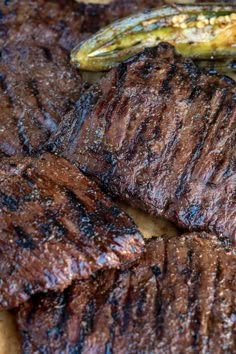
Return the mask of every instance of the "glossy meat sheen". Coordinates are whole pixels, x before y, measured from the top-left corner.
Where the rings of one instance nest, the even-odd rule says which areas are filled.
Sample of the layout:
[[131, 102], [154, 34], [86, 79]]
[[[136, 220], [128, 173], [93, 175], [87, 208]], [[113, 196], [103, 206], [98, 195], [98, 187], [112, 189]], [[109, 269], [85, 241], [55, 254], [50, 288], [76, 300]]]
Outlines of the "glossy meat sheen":
[[[128, 5], [124, 2], [116, 1], [108, 6], [79, 4], [74, 1], [57, 0], [59, 1], [31, 0], [6, 1], [0, 0], [0, 45], [1, 49], [0, 60], [0, 159], [5, 156], [22, 155], [31, 155], [46, 141], [62, 119], [66, 112], [73, 108], [75, 102], [79, 99], [82, 88], [82, 82], [78, 73], [70, 64], [69, 53], [73, 46], [115, 18], [124, 16], [145, 6], [143, 1], [133, 1]], [[146, 6], [155, 2], [148, 1]]]
[[161, 3], [161, 1], [153, 0], [113, 0], [109, 5], [79, 3], [73, 0], [7, 0], [0, 0], [0, 46], [13, 41], [32, 41], [38, 43], [50, 45], [60, 46], [69, 51], [78, 43], [92, 33], [96, 32], [102, 27], [115, 20], [144, 9], [154, 7]]
[[76, 282], [63, 293], [50, 293], [46, 295], [37, 295], [29, 302], [21, 306], [17, 315], [18, 324], [23, 340], [22, 345], [24, 353], [64, 354], [85, 353], [120, 353], [157, 353], [234, 353], [234, 346], [235, 334], [233, 327], [235, 322], [236, 290], [236, 261], [235, 254], [226, 251], [214, 236], [204, 234], [190, 234], [180, 237], [171, 238], [165, 237], [148, 241], [146, 254], [137, 265], [124, 272], [113, 271], [101, 273], [95, 278], [85, 281]]
[[46, 155], [39, 159], [27, 158], [18, 162], [10, 162], [8, 166], [1, 166], [0, 175], [0, 308], [11, 308], [26, 300], [36, 292], [52, 289], [62, 290], [70, 284], [72, 280], [86, 278], [99, 269], [119, 268], [122, 264], [132, 261], [141, 255], [143, 248], [143, 239], [137, 228], [128, 216], [118, 208], [97, 188], [95, 184], [64, 159], [50, 155]]
[[164, 43], [155, 48], [147, 50], [125, 62], [111, 72], [85, 94], [77, 104], [77, 109], [69, 113], [50, 142], [50, 148], [76, 163], [84, 171], [95, 178], [107, 189], [124, 200], [153, 214], [163, 216], [177, 223], [184, 228], [211, 231], [234, 242], [236, 234], [236, 85], [232, 79], [205, 75], [190, 61], [176, 55], [173, 48]]
[[13, 43], [6, 46], [1, 50], [0, 71], [0, 157], [27, 154], [33, 154], [36, 149], [47, 140], [51, 133], [56, 129], [58, 124], [66, 113], [73, 108], [75, 101], [79, 99], [82, 86], [81, 79], [76, 70], [71, 67], [66, 53], [58, 47], [53, 48], [27, 43]]

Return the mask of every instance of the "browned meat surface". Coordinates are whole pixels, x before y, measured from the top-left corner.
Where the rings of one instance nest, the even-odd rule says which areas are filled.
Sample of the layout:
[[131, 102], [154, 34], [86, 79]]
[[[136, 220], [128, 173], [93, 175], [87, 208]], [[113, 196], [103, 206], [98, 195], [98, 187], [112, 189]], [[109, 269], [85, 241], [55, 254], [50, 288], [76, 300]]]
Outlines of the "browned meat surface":
[[32, 154], [36, 148], [46, 141], [63, 117], [73, 106], [75, 101], [79, 99], [82, 85], [81, 80], [75, 69], [70, 66], [68, 57], [63, 50], [58, 47], [51, 48], [48, 46], [43, 46], [19, 42], [10, 44], [3, 48], [1, 52], [0, 69], [0, 157], [24, 154]]
[[234, 327], [236, 316], [235, 312], [236, 304], [236, 258], [233, 252], [225, 250], [216, 238], [204, 234], [189, 234], [182, 237], [153, 239], [147, 242], [147, 252], [140, 262], [129, 270], [121, 272], [113, 271], [101, 273], [95, 277], [85, 281], [76, 282], [69, 288], [62, 293], [50, 293], [46, 295], [37, 295], [29, 302], [22, 305], [17, 314], [18, 323], [22, 337], [23, 353], [65, 354], [84, 353], [134, 353], [234, 353], [235, 336]]
[[94, 177], [107, 189], [124, 200], [153, 214], [163, 216], [188, 229], [210, 231], [235, 241], [236, 235], [236, 88], [234, 80], [204, 74], [190, 61], [176, 55], [172, 47], [164, 43], [155, 48], [147, 50], [129, 60], [110, 72], [86, 93], [77, 104], [77, 109], [69, 113], [50, 143], [50, 149], [62, 154], [75, 163], [85, 172]]
[[18, 162], [11, 162], [6, 166], [1, 166], [0, 173], [0, 308], [11, 308], [28, 299], [33, 293], [50, 289], [64, 289], [75, 279], [87, 278], [95, 271], [99, 269], [119, 268], [122, 264], [132, 261], [141, 255], [143, 248], [143, 238], [132, 221], [125, 213], [118, 208], [97, 188], [95, 184], [64, 159], [49, 155], [45, 155], [40, 159], [26, 158]]
[[[67, 111], [71, 109], [80, 96], [82, 84], [79, 74], [71, 66], [69, 60], [69, 52], [73, 46], [115, 18], [124, 16], [144, 7], [144, 1], [133, 1], [128, 5], [124, 2], [116, 1], [110, 6], [77, 4], [74, 0], [68, 1], [61, 0], [57, 1], [34, 0], [6, 1], [0, 0], [0, 112], [0, 158], [4, 156], [23, 155], [33, 154], [35, 149], [41, 146], [55, 129]], [[151, 5], [155, 1], [148, 1], [145, 6]]]
[[152, 0], [132, 0], [128, 1], [122, 0], [116, 0], [107, 5], [78, 3], [73, 0], [7, 0], [0, 0], [0, 46], [11, 41], [32, 41], [42, 45], [51, 45], [60, 46], [67, 50], [71, 50], [73, 46], [90, 34], [96, 32], [102, 27], [119, 18], [124, 17], [132, 13], [156, 6], [162, 1]]

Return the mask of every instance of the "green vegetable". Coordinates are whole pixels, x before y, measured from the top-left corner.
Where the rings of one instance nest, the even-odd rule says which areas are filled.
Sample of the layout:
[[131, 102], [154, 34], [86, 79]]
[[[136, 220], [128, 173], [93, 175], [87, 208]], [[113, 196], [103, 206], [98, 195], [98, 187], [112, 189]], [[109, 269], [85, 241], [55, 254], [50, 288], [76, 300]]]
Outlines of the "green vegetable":
[[200, 60], [206, 60], [211, 59], [220, 60], [221, 66], [224, 69], [223, 63], [236, 58], [236, 5], [229, 6], [212, 4], [200, 5], [187, 5], [163, 6], [149, 12], [136, 14], [116, 22], [106, 27], [90, 38], [73, 49], [71, 55], [71, 59], [80, 69], [90, 71], [103, 71], [108, 70], [124, 60], [143, 50], [145, 47], [153, 47], [162, 41], [166, 41], [174, 45], [177, 51], [185, 56]]

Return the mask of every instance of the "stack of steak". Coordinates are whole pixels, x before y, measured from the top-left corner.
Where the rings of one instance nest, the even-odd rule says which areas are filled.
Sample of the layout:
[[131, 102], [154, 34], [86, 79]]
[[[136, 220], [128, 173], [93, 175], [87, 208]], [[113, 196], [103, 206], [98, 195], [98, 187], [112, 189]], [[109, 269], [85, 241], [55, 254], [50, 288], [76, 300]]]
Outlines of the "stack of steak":
[[[0, 309], [10, 309], [14, 311], [22, 338], [22, 352], [52, 354], [71, 353], [233, 353], [235, 349], [236, 295], [236, 84], [230, 78], [204, 74], [192, 62], [176, 54], [173, 47], [163, 43], [130, 59], [111, 71], [96, 84], [88, 88], [69, 61], [69, 52], [73, 45], [112, 20], [148, 6], [155, 6], [157, 1], [115, 1], [110, 5], [84, 5], [71, 1], [5, 1], [1, 8], [0, 106]], [[145, 241], [133, 221], [110, 198], [122, 200], [151, 214], [169, 219], [183, 229], [177, 237], [165, 235]]]

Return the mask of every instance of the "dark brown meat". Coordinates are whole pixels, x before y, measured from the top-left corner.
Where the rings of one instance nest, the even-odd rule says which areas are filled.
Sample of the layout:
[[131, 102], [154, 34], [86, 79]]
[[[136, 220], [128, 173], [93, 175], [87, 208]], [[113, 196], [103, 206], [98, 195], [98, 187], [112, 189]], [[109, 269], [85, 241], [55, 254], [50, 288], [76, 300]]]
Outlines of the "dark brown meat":
[[116, 0], [107, 5], [78, 3], [73, 0], [19, 0], [11, 1], [0, 0], [0, 46], [10, 41], [32, 41], [46, 45], [52, 44], [62, 46], [64, 49], [69, 50], [82, 39], [86, 38], [88, 35], [97, 31], [102, 27], [119, 18], [124, 17], [132, 13], [156, 6], [162, 1], [152, 0], [132, 0], [128, 1], [122, 0]]
[[81, 80], [75, 69], [71, 67], [66, 53], [58, 47], [43, 46], [25, 43], [13, 43], [4, 47], [1, 52], [0, 71], [0, 156], [8, 156], [26, 154], [32, 154], [36, 148], [46, 141], [63, 117], [73, 106], [75, 101], [79, 99], [82, 85]]
[[149, 5], [153, 5], [154, 1], [147, 2], [136, 0], [129, 3], [122, 1], [116, 1], [110, 5], [102, 6], [103, 5], [79, 4], [72, 0], [67, 1], [63, 0], [29, 0], [7, 1], [0, 0], [0, 45], [1, 49], [0, 56], [0, 160], [3, 156], [24, 155], [31, 154], [46, 141], [62, 119], [67, 111], [71, 109], [80, 96], [82, 87], [82, 83], [79, 74], [70, 64], [69, 53], [73, 46], [103, 26], [116, 18], [121, 17]]
[[12, 161], [8, 166], [1, 166], [0, 175], [0, 308], [11, 308], [26, 300], [36, 292], [52, 289], [64, 289], [75, 279], [87, 278], [95, 271], [99, 269], [118, 268], [124, 263], [130, 262], [140, 256], [143, 248], [143, 239], [137, 228], [128, 216], [118, 208], [86, 177], [73, 166], [65, 160], [51, 155], [45, 155], [40, 159], [26, 158], [17, 163]]
[[236, 86], [233, 80], [216, 76], [209, 76], [200, 71], [191, 61], [176, 55], [173, 48], [164, 43], [153, 49], [149, 49], [129, 60], [110, 72], [86, 93], [77, 104], [77, 109], [69, 114], [49, 144], [51, 149], [62, 154], [75, 163], [85, 172], [94, 177], [107, 189], [124, 200], [153, 214], [163, 216], [177, 223], [183, 228], [210, 231], [235, 241], [236, 233]]
[[29, 302], [21, 306], [17, 315], [18, 323], [22, 336], [24, 353], [64, 354], [81, 353], [134, 353], [218, 353], [234, 353], [235, 336], [234, 327], [236, 320], [235, 308], [236, 304], [236, 258], [232, 251], [227, 252], [213, 235], [202, 234], [191, 234], [170, 239], [165, 237], [148, 241], [146, 255], [135, 267], [121, 273], [114, 271], [101, 273], [95, 278], [75, 283], [63, 293], [50, 293], [46, 295], [37, 295]]

